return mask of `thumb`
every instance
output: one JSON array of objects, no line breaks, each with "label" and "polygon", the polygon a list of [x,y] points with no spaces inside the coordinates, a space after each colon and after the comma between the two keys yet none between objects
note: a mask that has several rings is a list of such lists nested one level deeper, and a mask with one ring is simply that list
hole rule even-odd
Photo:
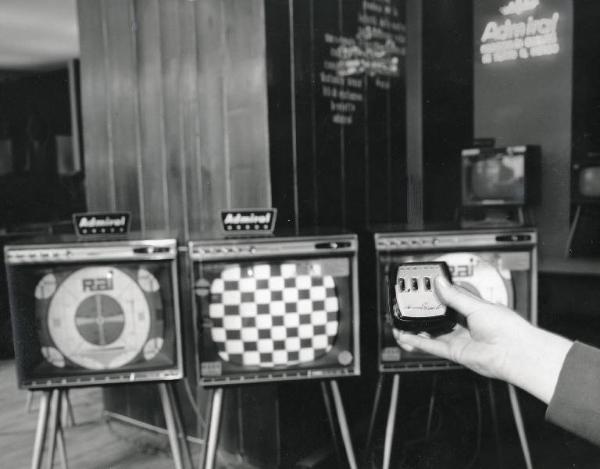
[{"label": "thumb", "polygon": [[480,310],[485,303],[484,301],[462,290],[451,284],[444,276],[438,275],[434,280],[434,285],[436,293],[443,303],[467,317]]}]

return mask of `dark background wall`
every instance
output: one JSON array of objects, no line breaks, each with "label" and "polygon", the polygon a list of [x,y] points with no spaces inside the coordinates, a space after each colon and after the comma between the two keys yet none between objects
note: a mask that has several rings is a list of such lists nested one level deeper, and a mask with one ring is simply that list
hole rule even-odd
[{"label": "dark background wall", "polygon": [[[12,167],[12,171],[0,175],[0,229],[25,230],[24,224],[53,223],[70,218],[71,212],[85,209],[82,174],[59,174],[61,167],[59,159],[63,155],[57,147],[56,136],[72,137],[71,100],[78,95],[72,95],[69,70],[66,66],[58,69],[22,71],[0,71],[0,141],[9,142],[8,153],[1,156],[10,159],[10,164],[2,163],[3,168]],[[80,157],[72,152],[68,156],[74,158]],[[77,110],[77,101],[73,108]]]},{"label": "dark background wall", "polygon": [[[337,61],[332,51],[339,45],[339,38],[355,38],[361,27],[361,15],[368,15],[393,22],[397,30],[387,29],[401,50],[405,45],[405,6],[402,0],[389,2],[340,1],[336,0],[296,2],[285,0],[271,0],[266,2],[267,55],[268,64],[269,112],[273,204],[280,210],[279,224],[290,228],[331,227],[363,231],[369,223],[406,222],[406,138],[404,49],[399,56],[399,73],[393,77],[360,73],[341,79],[334,84],[327,82],[337,74],[327,66]],[[393,8],[393,12],[376,14],[364,7],[366,3]],[[348,99],[341,96],[344,92],[353,94]],[[346,106],[345,111],[339,111],[335,106]]]},{"label": "dark background wall", "polygon": [[[554,256],[562,256],[566,249],[569,221],[569,186],[571,139],[573,24],[573,2],[562,0],[544,0],[534,11],[518,15],[503,16],[498,9],[507,2],[496,0],[492,2],[474,2],[474,131],[476,137],[495,137],[497,145],[537,144],[542,146],[541,190],[542,194],[541,204],[535,208],[535,222],[539,229],[540,255],[542,259]],[[558,54],[503,62],[483,64],[479,51],[482,36],[488,22],[494,21],[501,25],[508,19],[514,22],[526,21],[528,17],[541,18],[551,17],[555,13],[559,14],[557,35],[560,48]]]},{"label": "dark background wall", "polygon": [[[383,1],[343,0],[266,0],[266,36],[272,201],[278,211],[278,227],[294,231],[329,228],[356,231],[361,237],[361,356],[364,364],[362,377],[340,382],[354,437],[363,432],[360,423],[370,408],[372,380],[373,371],[370,350],[375,348],[376,339],[372,295],[372,277],[367,274],[369,267],[369,225],[384,223],[405,223],[407,219],[407,125],[405,48],[406,44],[406,2],[402,0]],[[281,426],[281,467],[293,467],[295,462],[319,448],[330,446],[330,434],[320,388],[315,382],[278,385]],[[343,65],[336,54],[344,40],[353,40],[360,45],[360,30],[375,19],[397,47],[398,73],[391,77],[380,73],[357,73],[346,77],[338,75],[334,67]],[[298,432],[305,436],[300,439],[295,436]]]},{"label": "dark background wall", "polygon": [[460,203],[460,150],[471,143],[473,136],[473,96],[472,21],[473,9],[471,1],[441,0],[423,2],[422,64],[423,141],[423,190],[424,218],[426,222],[434,223],[451,222],[455,220],[456,212]]}]

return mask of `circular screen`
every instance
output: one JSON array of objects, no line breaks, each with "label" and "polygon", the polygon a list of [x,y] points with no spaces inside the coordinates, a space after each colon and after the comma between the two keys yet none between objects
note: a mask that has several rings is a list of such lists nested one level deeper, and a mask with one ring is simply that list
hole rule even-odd
[{"label": "circular screen", "polygon": [[75,319],[76,327],[80,335],[91,344],[102,346],[111,344],[117,341],[123,332],[125,320],[125,315],[121,306],[115,299],[110,296],[103,294],[97,294],[87,298],[80,303],[75,314]]},{"label": "circular screen", "polygon": [[133,360],[142,350],[148,340],[151,329],[152,314],[146,296],[136,281],[120,269],[108,266],[82,268],[71,273],[57,288],[50,302],[47,319],[48,332],[54,344],[63,355],[73,362],[85,368],[97,370],[118,368]]},{"label": "circular screen", "polygon": [[442,261],[447,263],[451,271],[453,282],[470,292],[490,302],[504,305],[513,308],[514,293],[512,285],[512,279],[510,270],[502,268],[478,255],[470,253],[449,253],[434,259],[437,261]]}]

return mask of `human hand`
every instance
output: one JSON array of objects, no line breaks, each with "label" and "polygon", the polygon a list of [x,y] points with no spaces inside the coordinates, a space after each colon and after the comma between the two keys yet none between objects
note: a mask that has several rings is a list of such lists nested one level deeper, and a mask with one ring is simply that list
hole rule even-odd
[{"label": "human hand", "polygon": [[527,343],[535,328],[517,313],[502,305],[491,303],[473,295],[460,287],[452,285],[442,276],[437,276],[434,281],[435,291],[442,302],[457,311],[466,320],[466,328],[458,323],[450,333],[432,338],[426,335],[416,335],[395,330],[394,335],[400,346],[406,350],[415,348],[461,364],[485,376],[507,380],[511,377],[510,360],[512,352],[522,348],[522,343]]},{"label": "human hand", "polygon": [[501,379],[520,387],[546,403],[552,398],[565,358],[573,343],[569,340],[547,331],[535,327],[509,308],[483,300],[461,288],[450,284],[445,278],[438,276],[434,281],[435,290],[440,300],[457,311],[466,320],[466,327],[459,324],[451,332],[434,338],[397,331],[394,334],[400,346],[405,349],[417,348],[421,350],[459,363],[485,376]]}]

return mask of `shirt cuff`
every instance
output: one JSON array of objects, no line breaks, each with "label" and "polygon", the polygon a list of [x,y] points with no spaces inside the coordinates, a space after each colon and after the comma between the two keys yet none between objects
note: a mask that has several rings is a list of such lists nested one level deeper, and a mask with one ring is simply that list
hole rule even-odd
[{"label": "shirt cuff", "polygon": [[600,446],[600,350],[576,341],[568,352],[560,372],[556,387],[546,412],[546,419],[551,422]]}]

